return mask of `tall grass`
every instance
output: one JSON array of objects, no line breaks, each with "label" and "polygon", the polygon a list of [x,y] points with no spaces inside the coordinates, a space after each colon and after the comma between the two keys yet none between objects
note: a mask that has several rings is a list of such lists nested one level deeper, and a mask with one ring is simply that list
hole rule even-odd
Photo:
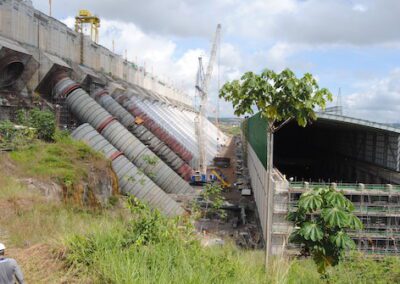
[{"label": "tall grass", "polygon": [[71,234],[84,234],[96,227],[105,229],[106,228],[123,217],[121,212],[112,213],[100,210],[94,211],[87,210],[59,202],[49,200],[38,192],[28,190],[26,186],[11,178],[5,179],[3,176],[0,180],[8,180],[5,184],[0,185],[0,209],[2,213],[0,215],[0,227],[8,233],[10,245],[18,247],[44,242],[58,241],[66,235]]},{"label": "tall grass", "polygon": [[262,252],[241,251],[234,246],[229,244],[221,247],[206,248],[201,246],[191,226],[187,221],[180,219],[171,220],[162,216],[156,211],[151,211],[146,206],[139,210],[133,209],[134,218],[126,223],[115,224],[111,230],[98,230],[87,235],[75,235],[67,240],[68,253],[67,261],[70,266],[76,267],[86,273],[90,273],[99,281],[103,283],[268,283],[264,268]]}]

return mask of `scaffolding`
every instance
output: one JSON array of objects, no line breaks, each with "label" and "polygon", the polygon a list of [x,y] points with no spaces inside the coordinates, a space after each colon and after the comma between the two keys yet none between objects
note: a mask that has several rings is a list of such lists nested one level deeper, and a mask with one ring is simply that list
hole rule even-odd
[{"label": "scaffolding", "polygon": [[354,230],[348,231],[349,235],[355,242],[358,250],[369,254],[378,255],[386,254],[393,255],[400,255],[400,186],[387,184],[386,185],[366,184],[337,184],[333,183],[329,184],[325,183],[292,182],[289,186],[289,203],[288,210],[292,211],[296,209],[298,201],[302,193],[311,188],[326,186],[331,186],[341,191],[349,200],[353,202],[355,208],[354,213],[362,222],[364,226],[363,230]]}]

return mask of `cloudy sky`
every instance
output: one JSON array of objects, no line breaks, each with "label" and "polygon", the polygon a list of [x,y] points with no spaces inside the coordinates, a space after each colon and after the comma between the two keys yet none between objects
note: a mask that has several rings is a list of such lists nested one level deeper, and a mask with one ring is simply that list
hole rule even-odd
[{"label": "cloudy sky", "polygon": [[[258,72],[265,68],[270,68],[279,71],[288,66],[299,75],[310,71],[319,81],[320,86],[329,88],[335,96],[341,87],[342,103],[346,114],[382,122],[400,122],[400,102],[400,0],[190,0],[149,0],[145,1],[131,0],[53,0],[53,15],[69,25],[73,25],[73,17],[79,9],[88,9],[101,17],[102,21],[100,36],[100,43],[111,49],[114,38],[116,52],[123,55],[127,49],[128,59],[136,62],[168,81],[193,94],[198,61],[198,56],[208,56],[213,35],[217,24],[221,23],[223,27],[219,69],[215,66],[211,92],[211,113],[215,105],[219,74],[221,85],[227,80],[238,78],[244,72],[250,70]],[[48,0],[33,0],[34,7],[48,13]],[[221,102],[221,116],[232,116],[232,109],[229,104]]]}]

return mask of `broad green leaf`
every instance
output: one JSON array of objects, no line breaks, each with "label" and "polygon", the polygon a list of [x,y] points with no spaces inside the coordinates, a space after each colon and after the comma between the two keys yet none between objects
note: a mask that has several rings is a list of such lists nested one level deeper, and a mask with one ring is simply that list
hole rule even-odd
[{"label": "broad green leaf", "polygon": [[322,196],[317,193],[319,192],[311,190],[306,192],[302,194],[299,200],[299,207],[307,212],[312,212],[317,210],[321,208],[323,201]]},{"label": "broad green leaf", "polygon": [[324,235],[322,230],[319,226],[318,224],[311,222],[305,222],[299,232],[299,234],[303,236],[306,240],[318,241],[322,240],[323,236]]},{"label": "broad green leaf", "polygon": [[360,219],[356,216],[352,214],[348,214],[348,224],[349,228],[356,230],[360,230],[363,229],[363,224]]},{"label": "broad green leaf", "polygon": [[333,207],[331,208],[326,208],[321,211],[321,216],[326,223],[331,227],[337,227],[341,228],[345,227],[348,223],[348,214],[340,208],[338,207]]},{"label": "broad green leaf", "polygon": [[348,236],[348,234],[343,231],[339,231],[337,234],[330,236],[330,239],[331,243],[332,243],[338,247],[344,249],[353,249],[355,248],[355,244],[353,240]]},{"label": "broad green leaf", "polygon": [[336,207],[347,208],[348,202],[347,203],[347,198],[340,192],[335,190],[331,190],[326,194],[325,198],[329,205],[330,204],[332,207]]}]

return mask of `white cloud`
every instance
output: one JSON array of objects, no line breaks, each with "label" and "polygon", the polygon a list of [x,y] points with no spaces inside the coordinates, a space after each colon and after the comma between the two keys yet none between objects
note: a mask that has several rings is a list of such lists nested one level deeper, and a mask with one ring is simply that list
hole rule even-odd
[{"label": "white cloud", "polygon": [[353,6],[353,10],[360,12],[366,12],[368,9],[368,7],[364,5],[360,4],[357,4]]},{"label": "white cloud", "polygon": [[361,88],[361,91],[356,92],[344,98],[344,106],[347,114],[353,116],[360,117],[365,119],[387,123],[388,122],[399,122],[400,104],[400,68],[394,70],[385,78],[374,80],[360,84]]},{"label": "white cloud", "polygon": [[[191,0],[149,0],[145,1],[133,0],[87,0],[82,7],[82,1],[75,0],[65,1],[53,1],[53,14],[60,14],[64,17],[75,15],[79,9],[86,8],[98,14],[101,18],[115,20],[122,22],[134,22],[136,26],[147,33],[183,37],[209,37],[210,32],[214,29],[217,23],[222,23],[229,36],[239,36],[243,38],[255,38],[263,41],[315,44],[348,44],[357,45],[386,44],[400,41],[400,18],[398,14],[400,7],[400,0],[360,0],[356,1],[342,0],[245,0],[205,0],[201,1]],[[47,1],[39,0],[34,0],[34,5],[47,13],[48,9]]]},{"label": "white cloud", "polygon": [[[176,49],[176,44],[165,36],[150,34],[145,33],[133,23],[126,23],[113,20],[109,20],[103,19],[100,31],[100,43],[111,50],[113,39],[115,43],[115,52],[124,56],[127,49],[128,60],[133,61],[142,66],[146,64],[146,69],[166,81],[185,91],[190,96],[194,95],[196,75],[198,67],[198,56],[204,57],[203,65],[206,71],[208,60],[208,51],[201,49],[188,49],[179,57],[175,57]],[[214,70],[209,92],[210,96],[210,115],[214,111],[215,107],[218,89],[218,71],[221,76],[220,81],[236,79],[240,74],[241,58],[241,54],[233,45],[224,43],[221,46],[220,69],[216,61],[214,66]],[[70,17],[62,21],[72,28],[74,24],[74,19]],[[232,115],[231,108],[223,107],[221,113],[223,115]]]},{"label": "white cloud", "polygon": [[[221,84],[228,80],[236,79],[245,71],[252,70],[257,72],[264,68],[271,68],[277,71],[287,67],[297,72],[309,71],[311,64],[319,65],[319,62],[301,62],[308,57],[302,58],[295,56],[300,52],[313,50],[373,46],[390,49],[400,49],[400,18],[397,13],[400,9],[400,1],[396,0],[309,0],[305,1],[293,0],[223,0],[217,1],[173,0],[169,1],[153,0],[144,1],[130,0],[106,0],[102,1],[88,0],[85,7],[78,0],[64,1],[53,1],[53,14],[62,13],[70,16],[75,14],[79,9],[86,8],[100,15],[102,22],[100,39],[103,44],[111,49],[111,41],[115,39],[116,51],[122,55],[127,48],[129,60],[137,60],[141,66],[145,61],[147,69],[166,79],[193,95],[199,55],[204,55],[206,67],[209,50],[199,49],[194,46],[184,46],[177,57],[177,40],[194,38],[209,42],[217,23],[222,22],[224,38],[228,41],[222,44],[220,66]],[[369,111],[376,109],[377,119],[388,120],[398,109],[392,110],[397,93],[388,88],[387,80],[393,81],[399,71],[394,71],[385,79],[371,81],[345,100],[348,107],[354,110],[354,115],[370,118]],[[217,89],[217,68],[215,68],[213,79],[210,89],[211,103],[215,104]],[[34,0],[33,2],[47,12],[47,1]],[[223,112],[233,113],[224,102]],[[373,76],[373,65],[365,69]],[[68,18],[69,25],[73,25],[73,18]],[[331,73],[338,72],[332,67]]]}]

